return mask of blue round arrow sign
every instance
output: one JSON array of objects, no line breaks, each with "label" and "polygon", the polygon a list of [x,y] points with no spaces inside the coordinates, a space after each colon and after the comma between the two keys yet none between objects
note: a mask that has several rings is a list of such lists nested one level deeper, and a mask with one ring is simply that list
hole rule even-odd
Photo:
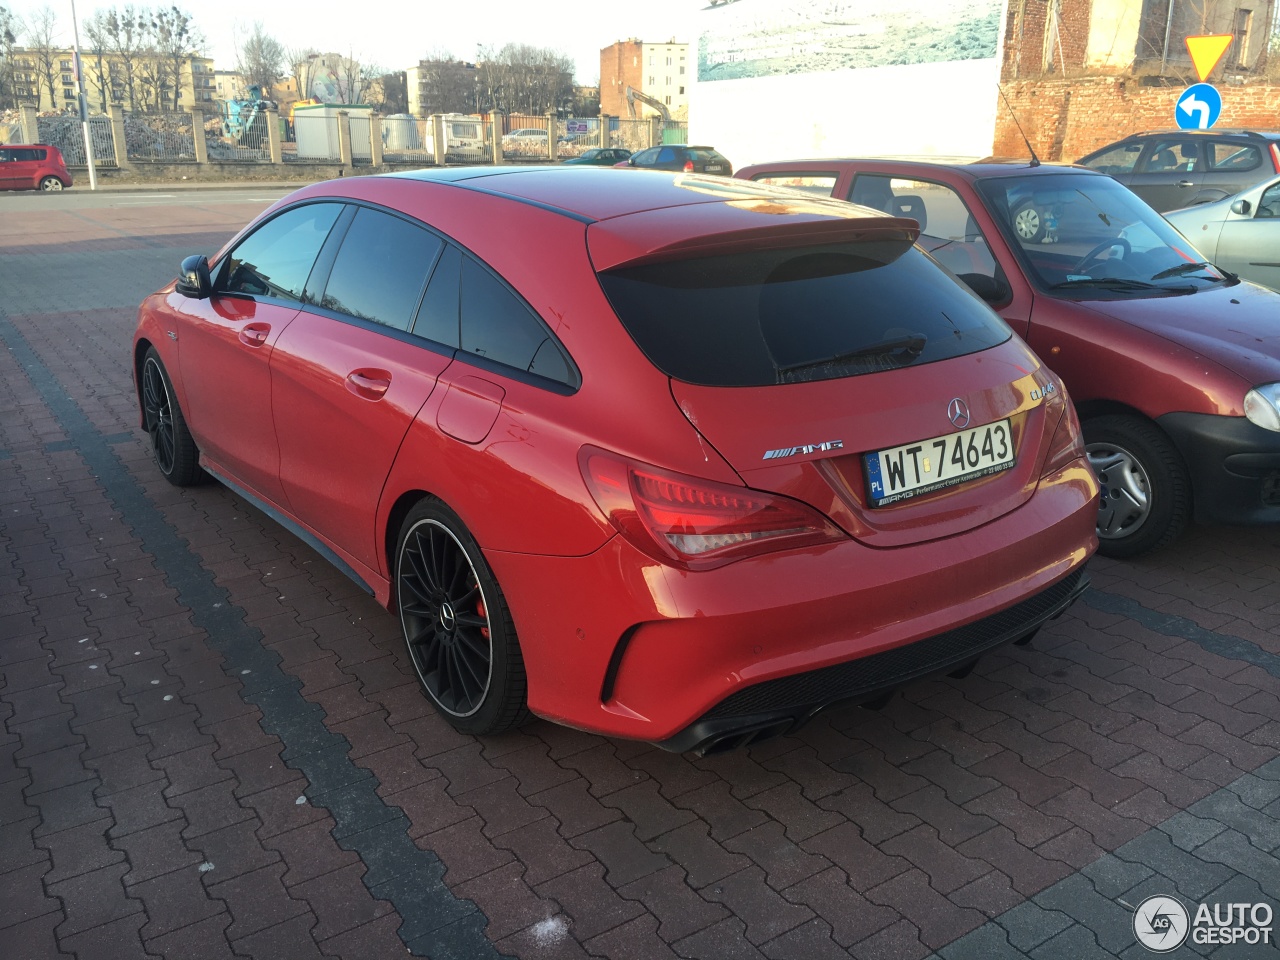
[{"label": "blue round arrow sign", "polygon": [[1221,112],[1222,104],[1221,96],[1215,87],[1207,83],[1197,83],[1188,87],[1178,99],[1175,109],[1176,122],[1180,129],[1208,129],[1215,124]]}]

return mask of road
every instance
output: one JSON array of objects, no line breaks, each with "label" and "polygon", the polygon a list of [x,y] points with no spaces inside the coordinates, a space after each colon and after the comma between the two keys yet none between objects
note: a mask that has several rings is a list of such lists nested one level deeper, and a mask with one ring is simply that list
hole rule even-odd
[{"label": "road", "polygon": [[[128,360],[136,304],[193,252],[211,253],[284,190],[244,189],[0,196],[0,822],[0,931],[7,958],[430,957],[633,958],[1016,958],[1139,956],[1132,911],[1150,894],[1176,895],[1185,903],[1280,903],[1280,576],[1277,531],[1196,528],[1171,548],[1134,562],[1092,561],[1093,590],[1030,645],[989,654],[968,677],[916,682],[879,710],[832,711],[798,733],[715,758],[688,757],[540,723],[490,740],[457,735],[425,705],[401,650],[396,621],[298,540],[216,484],[178,491],[159,478],[139,425]],[[1258,950],[1239,943],[1213,955],[1252,960]]]}]

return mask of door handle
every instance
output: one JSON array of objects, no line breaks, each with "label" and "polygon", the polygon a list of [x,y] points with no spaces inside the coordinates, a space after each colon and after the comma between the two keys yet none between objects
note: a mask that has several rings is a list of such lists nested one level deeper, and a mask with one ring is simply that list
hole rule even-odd
[{"label": "door handle", "polygon": [[1184,188],[1191,187],[1195,185],[1193,181],[1185,180],[1181,180],[1177,182],[1177,186]]},{"label": "door handle", "polygon": [[254,323],[245,326],[239,333],[240,341],[251,347],[258,347],[264,344],[270,332],[270,324]]},{"label": "door handle", "polygon": [[346,378],[347,389],[357,396],[371,400],[378,400],[388,391],[391,381],[390,372],[370,370],[358,370],[350,373]]}]

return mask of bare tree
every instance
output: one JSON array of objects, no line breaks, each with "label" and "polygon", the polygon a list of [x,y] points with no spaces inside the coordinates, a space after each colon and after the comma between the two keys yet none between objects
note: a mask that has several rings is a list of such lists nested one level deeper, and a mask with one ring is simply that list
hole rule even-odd
[{"label": "bare tree", "polygon": [[257,86],[261,88],[263,96],[269,98],[274,83],[281,74],[281,69],[286,58],[284,46],[273,37],[266,33],[261,22],[255,22],[252,29],[242,43],[238,44],[237,57],[239,72],[243,75],[250,86]]},{"label": "bare tree", "polygon": [[427,114],[440,113],[469,113],[477,110],[477,68],[475,64],[466,63],[456,59],[447,51],[437,50],[428,53],[425,59],[419,61],[420,93],[423,112]]},{"label": "bare tree", "polygon": [[[172,110],[179,110],[182,82],[182,66],[187,62],[203,39],[195,25],[191,15],[175,6],[157,9],[152,18],[151,32],[154,39],[161,82],[161,94],[166,86],[172,93]],[[194,94],[196,78],[192,75]]]},{"label": "bare tree", "polygon": [[308,99],[312,97],[312,87],[317,61],[320,55],[314,48],[290,48],[284,51],[285,60],[288,65],[295,82],[299,99]]},{"label": "bare tree", "polygon": [[59,71],[58,56],[60,46],[55,39],[57,35],[57,16],[49,5],[45,5],[32,13],[27,25],[28,49],[35,59],[37,71],[37,97],[41,84],[48,90],[51,109],[58,110],[57,88],[57,75]]},{"label": "bare tree", "polygon": [[82,61],[87,61],[85,68],[87,73],[94,78],[99,93],[100,109],[104,114],[107,110],[113,84],[110,61],[107,56],[109,45],[109,32],[106,25],[107,11],[97,10],[92,17],[86,18],[83,25],[87,42],[87,58],[82,57]]},{"label": "bare tree", "polygon": [[112,8],[107,11],[103,22],[108,50],[119,66],[123,91],[127,96],[130,111],[137,111],[140,99],[140,65],[144,58],[149,39],[149,27],[150,21],[145,8],[136,8],[130,4],[120,8]]},{"label": "bare tree", "polygon": [[508,113],[539,114],[567,109],[573,99],[573,62],[566,54],[549,49],[520,44],[507,44],[496,52],[489,48],[481,48],[478,82],[482,107],[501,110]]},{"label": "bare tree", "polygon": [[0,6],[0,109],[16,107],[18,101],[15,89],[15,66],[13,53],[23,29],[20,19],[7,8]]},{"label": "bare tree", "polygon": [[370,101],[383,115],[400,114],[408,112],[407,84],[406,72],[401,71],[380,74],[370,86],[371,91],[377,91],[377,97],[370,96]]}]

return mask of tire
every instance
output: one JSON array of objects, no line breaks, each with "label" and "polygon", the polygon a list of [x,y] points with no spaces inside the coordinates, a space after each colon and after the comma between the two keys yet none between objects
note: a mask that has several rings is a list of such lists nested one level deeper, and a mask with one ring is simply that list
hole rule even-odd
[{"label": "tire", "polygon": [[149,347],[145,354],[139,378],[139,390],[145,425],[151,441],[153,456],[160,471],[172,485],[183,487],[198,485],[205,476],[199,465],[199,451],[188,429],[170,380],[154,347]]},{"label": "tire", "polygon": [[1187,469],[1179,453],[1165,434],[1149,421],[1130,415],[1104,415],[1085,421],[1083,430],[1087,457],[1101,484],[1098,525],[1099,552],[1106,556],[1118,558],[1132,557],[1172,542],[1186,526],[1191,512],[1191,486]]},{"label": "tire", "polygon": [[442,715],[460,732],[482,736],[503,732],[531,719],[526,700],[527,684],[521,651],[507,603],[479,547],[455,512],[433,497],[419,502],[404,520],[397,543],[394,574],[394,593],[407,651],[424,693]]},{"label": "tire", "polygon": [[44,192],[58,192],[63,190],[64,186],[61,180],[53,176],[45,176],[39,183],[39,189]]},{"label": "tire", "polygon": [[1030,201],[1026,201],[1015,210],[1012,216],[1012,221],[1015,233],[1020,240],[1025,243],[1039,243],[1046,233],[1045,219],[1041,210]]}]

